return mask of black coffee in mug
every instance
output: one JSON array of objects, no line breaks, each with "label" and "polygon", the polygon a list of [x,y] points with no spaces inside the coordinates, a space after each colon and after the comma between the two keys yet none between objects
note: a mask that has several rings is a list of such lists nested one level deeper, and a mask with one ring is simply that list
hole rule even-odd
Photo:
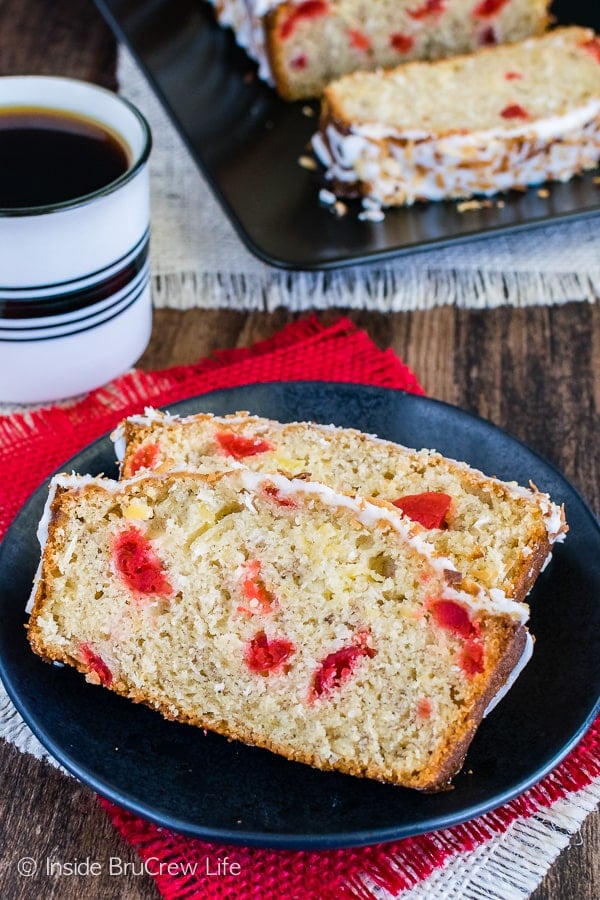
[{"label": "black coffee in mug", "polygon": [[128,371],[144,352],[152,330],[152,301],[149,259],[150,217],[149,159],[152,141],[148,124],[137,108],[114,92],[84,81],[62,77],[26,75],[0,77],[0,402],[37,405],[88,393]]},{"label": "black coffee in mug", "polygon": [[115,134],[93,120],[70,113],[44,108],[7,107],[0,110],[0,209],[20,209],[57,204],[90,194],[110,184],[126,172],[130,163],[128,151]]}]

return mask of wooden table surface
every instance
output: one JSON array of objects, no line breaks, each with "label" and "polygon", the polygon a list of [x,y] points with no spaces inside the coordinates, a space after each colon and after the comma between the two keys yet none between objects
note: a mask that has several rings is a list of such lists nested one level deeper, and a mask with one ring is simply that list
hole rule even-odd
[{"label": "wooden table surface", "polygon": [[[561,306],[475,311],[441,308],[432,311],[389,314],[354,312],[349,314],[382,347],[390,346],[417,372],[428,394],[482,415],[517,436],[555,463],[571,480],[597,513],[600,508],[600,452],[598,409],[600,402],[600,310],[597,305],[567,302]],[[110,856],[132,864],[138,858],[119,837],[89,788],[0,741],[0,897],[10,900],[66,900],[82,896],[89,900],[159,897],[149,875],[110,876],[107,865]],[[0,74],[64,74],[115,87],[115,42],[90,0],[1,0],[0,5]],[[185,311],[160,310],[156,312],[152,340],[139,365],[146,369],[190,362],[219,349],[245,346],[268,336],[294,317],[288,312]],[[600,814],[591,814],[532,896],[536,900],[596,900],[600,895]],[[20,878],[15,863],[22,856],[66,860],[90,858],[101,862],[103,874],[92,877],[38,875],[32,878]],[[334,318],[336,310],[320,315],[325,322]]]}]

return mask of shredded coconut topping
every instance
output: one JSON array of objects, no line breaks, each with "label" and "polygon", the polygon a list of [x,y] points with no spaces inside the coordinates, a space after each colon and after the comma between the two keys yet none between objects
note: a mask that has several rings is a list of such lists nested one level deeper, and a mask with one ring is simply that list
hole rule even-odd
[{"label": "shredded coconut topping", "polygon": [[449,197],[462,197],[477,194],[489,195],[515,187],[539,183],[550,180],[565,181],[581,170],[595,168],[600,154],[600,100],[594,99],[579,109],[515,127],[439,137],[425,132],[402,132],[377,123],[353,124],[349,133],[341,130],[333,123],[327,124],[324,131],[314,136],[312,144],[314,152],[325,167],[327,180],[347,184],[362,183],[366,195],[381,205],[404,203],[410,205],[419,200],[438,200]]}]

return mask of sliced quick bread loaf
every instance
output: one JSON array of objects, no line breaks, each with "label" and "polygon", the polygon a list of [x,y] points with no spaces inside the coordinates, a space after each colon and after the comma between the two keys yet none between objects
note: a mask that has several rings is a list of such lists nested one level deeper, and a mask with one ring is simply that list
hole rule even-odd
[{"label": "sliced quick bread loaf", "polygon": [[372,73],[358,72],[332,83],[324,93],[320,129],[313,141],[315,152],[324,165],[334,192],[361,195],[383,206],[409,204],[417,201],[486,195],[552,180],[566,181],[575,174],[596,167],[600,158],[600,41],[589,28],[560,28],[543,36],[504,46],[490,47],[473,54],[432,63],[413,63],[391,70]]},{"label": "sliced quick bread loaf", "polygon": [[450,558],[462,574],[487,590],[496,590],[521,601],[529,591],[557,540],[563,540],[566,527],[563,512],[546,494],[511,483],[505,483],[430,450],[414,450],[353,430],[307,423],[284,424],[244,413],[219,418],[204,414],[182,418],[147,409],[145,416],[130,417],[114,434],[123,476],[129,477],[145,469],[162,471],[183,466],[211,469],[233,460],[261,473],[281,472],[291,477],[303,476],[343,491],[390,502],[427,530],[427,537],[439,553]]},{"label": "sliced quick bread loaf", "polygon": [[411,59],[432,59],[470,51],[484,45],[517,40],[542,32],[547,25],[549,0],[368,0],[268,0],[212,0],[221,23],[234,29],[238,41],[259,64],[260,74],[272,82],[283,97],[293,99],[319,96],[328,82],[344,74],[358,70],[397,65]]},{"label": "sliced quick bread loaf", "polygon": [[315,766],[427,790],[442,788],[459,769],[484,711],[528,652],[525,605],[464,592],[451,562],[437,555],[396,510],[339,494],[314,482],[259,475],[243,468],[209,475],[176,472],[116,482],[72,475],[55,478],[40,531],[43,553],[28,630],[32,649],[45,658],[76,666],[90,681],[157,709],[167,717],[200,726]]}]

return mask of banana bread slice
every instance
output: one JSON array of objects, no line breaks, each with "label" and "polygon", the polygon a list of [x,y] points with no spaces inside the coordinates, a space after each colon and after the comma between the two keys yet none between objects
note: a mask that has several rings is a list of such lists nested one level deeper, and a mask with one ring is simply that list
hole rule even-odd
[{"label": "banana bread slice", "polygon": [[308,423],[285,424],[244,413],[219,418],[206,414],[180,418],[149,409],[144,416],[134,416],[123,422],[114,435],[123,477],[129,477],[145,469],[162,471],[181,466],[212,469],[234,460],[258,472],[307,477],[340,490],[390,502],[427,530],[427,538],[439,553],[450,558],[456,568],[476,584],[518,600],[525,598],[557,540],[563,540],[566,529],[563,511],[542,492],[491,478],[463,463],[448,459],[433,450],[414,450],[354,430]]},{"label": "banana bread slice", "polygon": [[475,53],[430,63],[415,62],[386,71],[356,72],[330,84],[324,92],[319,130],[313,139],[314,151],[324,166],[333,191],[341,195],[369,198],[370,203],[384,206],[409,205],[417,201],[486,195],[548,181],[565,181],[584,170],[595,168],[600,158],[600,41],[590,29],[569,27],[513,44],[486,48]]},{"label": "banana bread slice", "polygon": [[458,770],[487,707],[528,653],[527,606],[461,590],[461,574],[414,532],[397,509],[345,496],[316,483],[254,473],[242,467],[232,471],[207,474],[175,472],[120,481],[73,476],[55,477],[39,534],[44,549],[27,633],[33,650],[45,658],[75,666],[91,682],[158,709],[164,716],[212,730],[314,766],[428,790],[442,789]]},{"label": "banana bread slice", "polygon": [[260,75],[274,84],[281,96],[289,100],[319,96],[329,81],[352,71],[394,66],[413,59],[433,59],[471,51],[485,45],[517,40],[543,32],[547,24],[549,0],[368,0],[257,0],[211,0],[221,24],[233,27],[237,40],[258,63]]}]

